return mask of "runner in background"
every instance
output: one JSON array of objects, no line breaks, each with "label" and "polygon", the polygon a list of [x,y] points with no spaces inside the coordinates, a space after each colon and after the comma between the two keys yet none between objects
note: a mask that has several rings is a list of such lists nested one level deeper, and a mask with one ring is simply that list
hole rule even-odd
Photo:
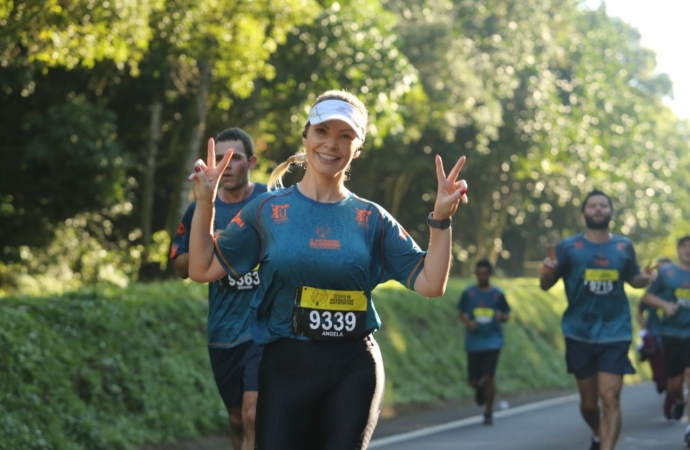
[{"label": "runner in background", "polygon": [[[643,297],[644,302],[654,308],[661,308],[664,312],[664,316],[661,322],[661,332],[666,358],[666,368],[668,379],[668,392],[674,397],[674,402],[671,415],[673,419],[680,420],[685,412],[684,384],[690,384],[690,234],[679,239],[677,248],[679,261],[677,264],[669,264],[660,269],[657,277]],[[690,424],[686,429],[684,440],[690,447]]]},{"label": "runner in background", "polygon": [[463,291],[457,307],[459,311],[459,318],[466,325],[465,340],[465,348],[467,352],[468,377],[470,385],[475,388],[475,400],[478,405],[484,405],[484,425],[491,425],[493,421],[493,406],[495,395],[495,373],[498,361],[499,353],[504,343],[503,333],[500,324],[505,322],[509,319],[510,309],[502,290],[490,284],[490,278],[493,272],[493,268],[489,260],[483,259],[476,263],[475,273],[477,284],[469,287]]},{"label": "runner in background", "polygon": [[636,288],[646,287],[652,278],[652,271],[648,266],[642,274],[637,263],[633,245],[627,238],[609,233],[609,225],[613,212],[613,207],[610,197],[596,189],[587,195],[582,204],[581,211],[587,231],[562,240],[543,262],[539,284],[543,290],[549,290],[561,277],[564,283],[568,304],[562,320],[562,328],[565,336],[567,369],[576,377],[580,398],[580,413],[593,433],[590,450],[614,450],[621,428],[621,418],[620,395],[623,384],[623,375],[635,373],[627,354],[632,340],[631,312],[624,288],[624,281]]},{"label": "runner in background", "polygon": [[[209,312],[207,326],[209,356],[217,387],[228,412],[232,445],[235,450],[254,450],[255,419],[258,385],[258,369],[263,347],[253,343],[249,331],[249,304],[259,283],[258,273],[254,269],[238,279],[225,276],[209,284]],[[267,190],[265,185],[250,182],[250,173],[257,161],[252,140],[244,130],[237,128],[223,130],[216,138],[216,158],[220,161],[227,152],[233,149],[232,157],[220,180],[215,204],[214,233],[218,234],[227,227],[234,216],[250,201]],[[173,242],[170,258],[175,260],[177,275],[184,279],[189,276],[189,241],[192,219],[196,206],[193,201],[183,217]]]},{"label": "runner in background", "polygon": [[[658,393],[666,393],[664,401],[663,410],[664,415],[667,419],[671,419],[672,410],[674,399],[667,390],[667,384],[666,365],[662,341],[660,320],[663,315],[663,310],[659,308],[653,308],[640,299],[637,306],[637,319],[640,329],[638,333],[639,341],[637,348],[639,356],[641,361],[648,361],[651,369],[654,383]],[[657,261],[657,268],[660,268],[672,262],[669,258],[659,258]]]}]

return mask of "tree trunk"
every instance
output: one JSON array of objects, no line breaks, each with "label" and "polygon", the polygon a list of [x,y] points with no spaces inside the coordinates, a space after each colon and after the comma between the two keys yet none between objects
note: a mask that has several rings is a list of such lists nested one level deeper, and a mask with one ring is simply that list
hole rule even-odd
[{"label": "tree trunk", "polygon": [[[197,120],[192,130],[186,153],[183,159],[183,167],[188,170],[187,174],[192,172],[194,162],[198,159],[200,145],[206,133],[206,120],[208,109],[208,99],[211,82],[211,68],[208,60],[199,60],[198,64],[199,76],[199,85],[196,97],[196,111]],[[182,218],[189,204],[189,196],[190,184],[184,176],[179,184],[177,214],[177,218]]]},{"label": "tree trunk", "polygon": [[157,163],[157,157],[161,134],[161,119],[163,106],[160,98],[156,98],[151,107],[150,133],[146,156],[146,161],[144,170],[143,191],[141,206],[141,216],[142,244],[146,247],[151,243],[152,231],[152,221],[155,185],[155,178]]},{"label": "tree trunk", "polygon": [[146,150],[146,159],[143,174],[143,191],[141,203],[141,226],[142,234],[141,241],[143,248],[139,270],[139,279],[143,281],[149,280],[155,278],[155,273],[160,269],[148,263],[149,251],[149,246],[152,240],[152,223],[154,202],[155,184],[155,178],[157,166],[157,158],[161,135],[161,119],[163,107],[162,101],[160,97],[156,97],[151,106],[151,114],[149,136],[149,140]]}]

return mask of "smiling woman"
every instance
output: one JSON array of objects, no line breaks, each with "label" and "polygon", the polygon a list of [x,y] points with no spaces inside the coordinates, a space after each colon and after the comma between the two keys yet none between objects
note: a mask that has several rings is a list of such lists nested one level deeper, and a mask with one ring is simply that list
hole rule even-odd
[{"label": "smiling woman", "polygon": [[233,278],[259,265],[260,284],[251,301],[251,334],[255,342],[265,345],[260,368],[256,428],[256,448],[286,450],[337,450],[366,449],[380,413],[384,382],[383,361],[373,334],[382,325],[371,298],[374,287],[392,279],[427,297],[441,296],[446,289],[451,256],[451,219],[461,201],[467,203],[465,180],[457,180],[465,160],[462,156],[446,177],[440,156],[435,159],[438,188],[434,209],[429,217],[431,236],[428,252],[424,252],[393,217],[379,205],[356,196],[345,187],[346,172],[352,160],[359,156],[366,135],[367,110],[356,96],[343,91],[329,91],[318,97],[311,109],[303,131],[304,149],[275,170],[270,182],[276,187],[292,161],[307,165],[303,178],[297,185],[267,192],[246,205],[216,240],[208,233],[218,181],[233,153],[229,150],[216,167],[214,142],[210,140],[207,164],[199,163],[199,172],[193,174],[197,201],[190,245],[190,277],[196,281],[209,281],[229,273]]}]

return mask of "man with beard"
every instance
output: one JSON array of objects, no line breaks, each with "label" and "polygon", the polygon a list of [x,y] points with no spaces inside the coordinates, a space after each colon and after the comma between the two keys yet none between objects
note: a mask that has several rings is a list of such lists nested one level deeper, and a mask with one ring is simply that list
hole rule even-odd
[{"label": "man with beard", "polygon": [[[685,408],[683,385],[690,380],[690,234],[679,239],[677,248],[679,260],[678,264],[669,264],[660,269],[658,276],[652,284],[643,298],[644,302],[654,308],[662,309],[664,313],[663,319],[660,323],[663,344],[666,355],[666,370],[668,378],[667,386],[668,392],[675,400],[671,415],[673,419],[678,420],[682,418]],[[690,425],[688,425],[685,434],[686,445],[690,446]]]},{"label": "man with beard", "polygon": [[[254,448],[255,432],[255,414],[258,395],[258,368],[263,348],[252,341],[249,331],[250,302],[260,281],[256,269],[237,278],[226,276],[209,284],[209,311],[207,327],[209,357],[217,386],[229,416],[231,442],[235,450],[248,450]],[[252,139],[244,130],[237,128],[228,128],[216,136],[216,160],[220,161],[227,152],[234,149],[231,159],[220,180],[215,201],[214,234],[224,230],[243,207],[253,199],[267,190],[266,185],[250,182],[249,177],[257,162]],[[171,249],[170,258],[175,260],[177,275],[184,279],[189,277],[189,239],[196,202],[192,202],[187,210],[180,224]]]},{"label": "man with beard", "polygon": [[566,361],[568,372],[575,375],[580,396],[580,413],[593,434],[590,450],[614,450],[621,426],[620,395],[623,383],[623,375],[635,373],[627,354],[632,338],[631,312],[623,284],[625,282],[635,288],[645,287],[653,277],[650,267],[641,273],[637,263],[633,246],[627,238],[609,233],[609,225],[613,210],[611,198],[597,189],[587,195],[582,204],[582,216],[586,225],[586,232],[567,238],[560,242],[544,261],[541,269],[540,286],[544,290],[551,288],[559,278],[563,278],[568,304],[561,321],[566,344]]}]

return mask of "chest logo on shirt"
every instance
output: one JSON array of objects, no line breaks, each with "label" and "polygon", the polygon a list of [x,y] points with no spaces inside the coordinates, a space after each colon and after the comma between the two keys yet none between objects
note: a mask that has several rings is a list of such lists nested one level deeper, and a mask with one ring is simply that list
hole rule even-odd
[{"label": "chest logo on shirt", "polygon": [[577,250],[581,250],[583,247],[583,242],[581,241],[576,241],[574,244],[574,248]]},{"label": "chest logo on shirt", "polygon": [[371,214],[371,211],[367,210],[360,209],[356,209],[356,221],[359,227],[368,228],[369,226],[369,218]]},{"label": "chest logo on shirt", "polygon": [[617,248],[619,251],[623,251],[626,247],[626,243],[625,242],[621,242],[617,244]]},{"label": "chest logo on shirt", "polygon": [[272,219],[274,223],[283,223],[288,221],[288,212],[289,204],[285,204],[281,205],[271,205],[272,209],[271,219]]},{"label": "chest logo on shirt", "polygon": [[184,223],[180,222],[180,223],[177,230],[177,235],[185,235],[186,233],[186,229]]},{"label": "chest logo on shirt", "polygon": [[609,261],[606,259],[601,257],[597,257],[596,259],[595,257],[594,264],[597,266],[609,267]]},{"label": "chest logo on shirt", "polygon": [[340,250],[340,241],[332,239],[327,239],[332,233],[332,229],[329,227],[316,227],[315,234],[321,238],[319,239],[310,239],[310,249],[329,250]]},{"label": "chest logo on shirt", "polygon": [[244,223],[240,216],[241,212],[240,210],[229,223],[234,223],[238,225],[241,229],[244,225]]}]

